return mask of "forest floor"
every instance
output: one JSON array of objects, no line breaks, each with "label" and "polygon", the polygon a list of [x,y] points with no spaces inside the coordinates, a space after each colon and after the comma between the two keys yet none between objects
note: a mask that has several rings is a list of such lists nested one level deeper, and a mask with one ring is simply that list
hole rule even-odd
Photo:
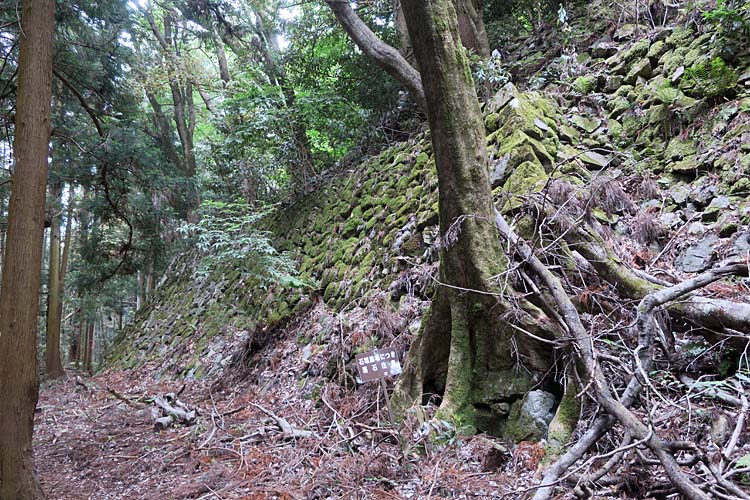
[{"label": "forest floor", "polygon": [[[440,444],[424,441],[417,419],[398,428],[389,425],[377,382],[345,390],[331,382],[322,388],[320,407],[302,397],[294,370],[295,356],[281,351],[292,342],[284,342],[274,350],[283,359],[269,379],[271,365],[260,372],[213,383],[133,382],[134,373],[110,370],[89,378],[71,369],[65,379],[43,384],[37,409],[34,450],[38,473],[49,499],[254,499],[366,499],[517,498],[530,483],[541,456],[542,445],[528,443],[512,448],[489,436],[456,437],[447,430]],[[155,431],[148,397],[182,391],[177,397],[198,411],[197,423]],[[292,437],[280,429],[279,418],[293,427],[294,431],[311,432],[309,437]]]}]

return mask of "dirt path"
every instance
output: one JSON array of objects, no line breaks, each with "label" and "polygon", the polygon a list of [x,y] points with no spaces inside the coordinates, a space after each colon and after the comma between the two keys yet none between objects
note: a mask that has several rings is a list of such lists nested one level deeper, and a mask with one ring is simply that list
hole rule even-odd
[{"label": "dirt path", "polygon": [[[416,421],[402,430],[402,437],[379,421],[380,412],[374,388],[359,388],[346,393],[333,383],[323,387],[319,406],[304,398],[295,377],[277,376],[260,391],[250,379],[233,385],[230,389],[196,383],[187,386],[179,398],[199,410],[198,424],[154,432],[150,408],[136,409],[122,402],[106,390],[110,387],[130,399],[179,391],[182,383],[134,384],[125,372],[109,372],[84,380],[90,389],[76,383],[74,372],[64,380],[43,386],[36,416],[35,448],[36,464],[45,491],[51,500],[166,499],[381,499],[500,498],[502,494],[524,485],[530,477],[529,468],[536,464],[535,450],[520,448],[512,454],[504,453],[499,443],[483,436],[456,440],[445,430],[446,446],[426,445],[419,437],[419,425]],[[296,429],[314,432],[312,437],[288,439],[264,409],[284,419]]]}]

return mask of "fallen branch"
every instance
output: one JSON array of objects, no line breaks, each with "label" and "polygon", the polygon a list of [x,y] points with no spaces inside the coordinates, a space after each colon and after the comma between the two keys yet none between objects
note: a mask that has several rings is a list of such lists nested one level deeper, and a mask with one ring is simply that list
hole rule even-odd
[{"label": "fallen branch", "polygon": [[163,396],[155,396],[152,401],[155,407],[152,411],[152,416],[154,419],[154,430],[157,431],[171,427],[175,423],[180,423],[187,426],[192,425],[196,422],[197,416],[196,410],[188,408],[185,404],[178,400],[172,392]]},{"label": "fallen branch", "polygon": [[123,402],[129,406],[136,409],[144,409],[147,405],[127,398],[116,391],[115,389],[108,387],[107,391],[111,394],[117,399]]},{"label": "fallen branch", "polygon": [[294,427],[285,419],[258,404],[250,402],[250,404],[263,412],[273,419],[281,430],[285,438],[291,439],[293,438],[297,438],[318,437],[314,432],[306,430],[301,430]]},{"label": "fallen branch", "polygon": [[[661,440],[656,434],[628,409],[622,398],[615,398],[610,389],[605,376],[598,362],[591,337],[583,325],[576,309],[559,280],[535,255],[532,249],[518,237],[499,212],[495,211],[495,222],[498,229],[513,246],[516,252],[545,285],[557,306],[567,328],[573,334],[575,347],[589,384],[593,389],[595,399],[607,413],[621,423],[633,438],[642,441],[658,458],[671,482],[688,500],[708,500],[709,496],[696,486],[682,470],[671,452],[669,444]],[[635,352],[643,372],[647,373],[652,361],[653,345],[657,325],[653,316],[655,309],[725,276],[747,272],[747,263],[731,263],[698,276],[683,283],[667,288],[647,293],[638,306],[636,323],[639,345]],[[569,465],[563,468],[550,468],[544,477],[540,488],[534,496],[534,500],[547,500],[552,494],[552,486]],[[633,399],[643,387],[635,375],[627,386],[633,393]],[[577,446],[578,456],[563,456],[560,461],[574,463],[587,450]],[[591,445],[608,430],[599,425],[600,430],[591,435]]]}]

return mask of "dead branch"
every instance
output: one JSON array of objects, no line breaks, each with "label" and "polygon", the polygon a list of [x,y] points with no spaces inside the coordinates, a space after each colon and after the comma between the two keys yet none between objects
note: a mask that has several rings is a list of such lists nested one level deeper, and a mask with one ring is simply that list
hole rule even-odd
[{"label": "dead branch", "polygon": [[285,419],[268,410],[260,405],[251,402],[250,404],[263,412],[273,419],[281,430],[286,439],[295,438],[318,437],[314,432],[306,430],[301,430],[294,427]]},{"label": "dead branch", "polygon": [[[575,347],[589,384],[593,389],[595,399],[607,413],[621,423],[634,438],[642,441],[658,458],[670,480],[685,497],[691,500],[708,500],[708,496],[681,470],[667,443],[662,440],[624,405],[622,400],[614,397],[597,359],[592,339],[583,325],[576,309],[559,280],[534,254],[532,249],[517,236],[497,210],[495,216],[496,225],[505,238],[512,244],[517,254],[546,286],[556,304],[568,330],[573,334]],[[635,352],[643,372],[647,373],[653,354],[653,341],[658,327],[654,317],[655,309],[725,276],[747,272],[747,263],[733,263],[702,274],[681,284],[649,293],[641,301],[637,310],[636,331],[640,340]],[[547,500],[552,492],[551,485],[560,478],[546,473],[541,486],[533,500]],[[634,377],[629,382],[635,382],[636,395],[640,390],[643,384]]]},{"label": "dead branch", "polygon": [[146,407],[146,405],[137,401],[132,400],[127,398],[116,391],[115,389],[108,387],[106,390],[116,398],[131,407],[137,409],[142,409]]}]

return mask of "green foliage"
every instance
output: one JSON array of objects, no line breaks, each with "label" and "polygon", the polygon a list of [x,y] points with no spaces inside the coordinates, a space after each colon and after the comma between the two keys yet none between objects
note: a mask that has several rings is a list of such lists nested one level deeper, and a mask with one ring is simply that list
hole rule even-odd
[{"label": "green foliage", "polygon": [[735,468],[745,468],[750,467],[750,454],[746,454],[741,457],[737,460],[735,464]]},{"label": "green foliage", "polygon": [[510,72],[503,62],[502,57],[499,51],[493,50],[490,58],[485,61],[480,60],[474,61],[475,83],[480,87],[489,84],[492,90],[496,91],[511,80]]},{"label": "green foliage", "polygon": [[728,94],[736,85],[738,78],[737,72],[728,66],[723,59],[719,57],[715,57],[709,61],[703,61],[696,63],[685,71],[684,77],[684,82],[687,87],[692,87],[694,94],[710,99],[724,96]]},{"label": "green foliage", "polygon": [[750,34],[750,4],[745,0],[717,0],[713,8],[702,13],[703,18],[721,31],[727,41],[742,45],[746,45]]},{"label": "green foliage", "polygon": [[185,223],[181,226],[180,231],[193,237],[196,245],[201,254],[201,260],[196,272],[200,276],[207,276],[220,269],[237,268],[243,276],[257,280],[261,285],[279,284],[283,286],[306,287],[306,283],[298,278],[294,263],[288,254],[278,252],[270,242],[270,233],[256,229],[257,224],[266,214],[262,212],[255,212],[244,202],[239,201],[231,203],[212,201],[204,201],[200,207],[199,212],[201,219],[197,224]]}]

